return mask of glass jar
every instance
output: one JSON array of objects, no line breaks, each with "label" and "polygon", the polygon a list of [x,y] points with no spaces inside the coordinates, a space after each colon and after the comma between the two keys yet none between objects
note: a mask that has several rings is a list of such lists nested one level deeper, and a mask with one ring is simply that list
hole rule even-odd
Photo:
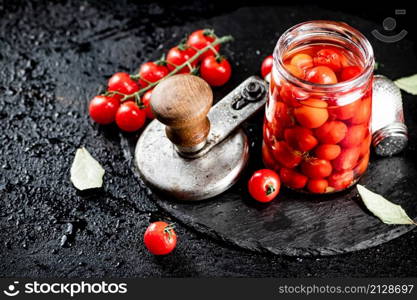
[{"label": "glass jar", "polygon": [[343,190],[355,184],[367,168],[370,154],[371,134],[370,122],[372,103],[372,83],[374,64],[373,50],[369,42],[361,33],[344,23],[328,21],[310,21],[295,26],[286,31],[279,39],[273,54],[274,59],[269,92],[269,98],[266,106],[263,133],[262,155],[264,164],[269,168],[279,172],[282,183],[292,189],[309,193],[329,193]]}]

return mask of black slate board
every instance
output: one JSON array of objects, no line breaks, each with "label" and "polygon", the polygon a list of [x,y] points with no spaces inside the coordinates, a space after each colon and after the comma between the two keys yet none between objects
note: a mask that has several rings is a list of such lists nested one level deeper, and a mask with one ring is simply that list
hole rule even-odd
[{"label": "black slate board", "polygon": [[[412,230],[414,226],[391,226],[383,224],[369,213],[358,198],[356,188],[335,195],[321,196],[310,196],[283,190],[275,201],[267,205],[255,203],[246,192],[247,178],[253,171],[262,167],[260,152],[262,113],[247,122],[245,127],[251,142],[251,161],[241,180],[230,190],[210,200],[198,203],[185,203],[174,201],[166,196],[153,194],[157,204],[185,224],[213,237],[250,250],[295,256],[333,255],[368,248],[388,241]],[[205,24],[197,23],[184,26],[184,32],[207,25],[216,29],[219,34],[233,33],[237,41],[225,49],[234,63],[234,74],[232,80],[224,87],[214,91],[218,100],[245,78],[258,72],[261,59],[271,52],[280,34],[294,24],[310,19],[335,19],[334,13],[330,12],[311,10],[310,15],[305,11],[301,15],[295,10],[284,8],[242,8],[230,14],[214,18]],[[413,119],[417,108],[410,95],[403,94],[407,124],[410,130],[410,144],[405,152],[395,157],[383,159],[373,156],[368,171],[359,183],[397,203],[401,204],[411,217],[417,216],[416,186],[417,182],[417,171],[415,165],[416,149],[414,132],[417,125]],[[356,17],[338,14],[336,19],[345,21],[362,31],[369,38],[375,49],[376,60],[381,65],[379,72],[393,79],[413,73],[417,68],[417,63],[412,42],[404,40],[396,44],[385,44],[373,38],[370,33],[377,25]],[[133,149],[138,135],[122,139],[122,144],[127,158],[134,172],[138,175],[133,162]],[[258,22],[259,15],[269,22]]]}]

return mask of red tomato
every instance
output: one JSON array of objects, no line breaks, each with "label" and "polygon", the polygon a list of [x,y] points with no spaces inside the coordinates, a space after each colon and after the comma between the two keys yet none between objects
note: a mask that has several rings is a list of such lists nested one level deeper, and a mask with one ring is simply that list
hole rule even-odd
[{"label": "red tomato", "polygon": [[230,79],[232,70],[229,62],[224,58],[217,58],[213,56],[209,56],[204,59],[201,64],[200,69],[200,73],[203,79],[207,81],[211,86],[222,86]]},{"label": "red tomato", "polygon": [[361,101],[357,100],[349,104],[342,106],[335,107],[329,108],[329,111],[330,115],[340,120],[347,120],[353,117],[357,112],[358,108],[361,103]]},{"label": "red tomato", "polygon": [[332,166],[329,161],[321,159],[313,158],[305,160],[302,164],[301,169],[302,173],[311,179],[321,179],[326,177],[330,175],[332,171]]},{"label": "red tomato", "polygon": [[[116,73],[109,79],[108,84],[108,91],[116,91],[125,94],[131,94],[139,90],[139,86],[135,81],[131,79],[129,74],[124,72],[120,72]],[[119,100],[124,97],[121,95],[115,95],[112,97],[114,97]]]},{"label": "red tomato", "polygon": [[324,124],[320,127],[315,130],[315,134],[319,141],[325,144],[336,144],[340,142],[345,136],[347,132],[347,127],[343,122],[339,121],[329,121]]},{"label": "red tomato", "polygon": [[350,123],[355,124],[360,124],[369,122],[371,114],[371,107],[372,103],[370,97],[368,97],[360,101],[360,104],[352,118],[350,119]]},{"label": "red tomato", "polygon": [[363,144],[365,136],[368,132],[368,128],[363,125],[354,125],[349,127],[345,137],[339,144],[343,147],[352,147],[359,146],[362,142]]},{"label": "red tomato", "polygon": [[303,70],[296,66],[290,64],[286,64],[284,68],[294,76],[300,79],[304,79],[304,74],[305,74],[304,70]]},{"label": "red tomato", "polygon": [[262,169],[255,172],[250,179],[248,183],[248,189],[251,196],[256,200],[260,202],[269,202],[273,200],[278,194],[280,189],[280,181],[279,177],[277,173],[271,170],[267,169]]},{"label": "red tomato", "polygon": [[153,83],[158,81],[166,76],[169,72],[167,67],[162,65],[160,65],[154,62],[146,62],[140,67],[139,74],[140,77],[139,82],[142,87],[144,87],[148,86],[148,82]]},{"label": "red tomato", "polygon": [[315,147],[318,143],[317,139],[313,136],[312,130],[308,129],[309,128],[297,127],[293,127],[295,128],[290,128],[285,130],[284,133],[285,138],[289,145],[295,149],[299,150],[303,152],[309,151]]},{"label": "red tomato", "polygon": [[364,140],[361,144],[360,149],[360,155],[363,156],[370,152],[370,148],[371,142],[372,137],[370,133],[368,131],[368,133]]},{"label": "red tomato", "polygon": [[305,176],[293,170],[285,168],[281,168],[280,173],[280,177],[283,183],[289,187],[295,189],[302,189],[306,185],[308,178]]},{"label": "red tomato", "polygon": [[370,152],[368,150],[368,153],[362,158],[358,164],[358,165],[355,169],[357,175],[362,175],[366,170],[368,166],[370,156]]},{"label": "red tomato", "polygon": [[321,144],[323,145],[319,145],[315,150],[316,157],[322,159],[330,161],[338,157],[341,152],[341,148],[339,145],[331,144]]},{"label": "red tomato", "polygon": [[360,149],[359,147],[355,147],[353,148],[348,148],[342,149],[342,151],[338,157],[332,161],[333,168],[338,171],[348,170],[352,170],[356,165],[358,161],[360,154]]},{"label": "red tomato", "polygon": [[267,56],[263,61],[261,67],[261,74],[264,79],[272,70],[273,62],[273,56],[271,55],[269,56]]},{"label": "red tomato", "polygon": [[309,95],[308,93],[299,88],[298,88],[287,82],[284,82],[281,87],[280,90],[280,97],[282,101],[289,105],[293,107],[299,107],[302,105],[299,101],[308,99]]},{"label": "red tomato", "polygon": [[277,161],[283,166],[289,168],[293,168],[300,164],[302,160],[302,154],[298,151],[291,149],[291,148],[286,142],[282,141],[276,142],[275,142],[272,148],[273,153],[272,153],[276,161]]},{"label": "red tomato", "polygon": [[176,245],[177,241],[177,236],[172,226],[171,226],[165,222],[159,221],[157,222],[151,223],[145,232],[144,237],[144,242],[146,247],[152,254],[157,255],[164,255],[168,254],[173,251]]},{"label": "red tomato", "polygon": [[111,123],[115,120],[115,116],[118,109],[120,105],[120,101],[114,97],[96,96],[90,101],[89,108],[89,113],[91,118],[96,122],[100,124],[107,124]]},{"label": "red tomato", "polygon": [[[171,48],[168,53],[166,58],[168,71],[171,71],[175,69],[175,66],[179,66],[181,65],[190,59],[196,54],[196,50],[193,49],[187,46],[181,47],[178,46]],[[177,73],[187,73],[191,72],[189,65],[185,67],[181,68],[179,72]],[[196,59],[190,66],[195,67],[197,63]]]},{"label": "red tomato", "polygon": [[325,193],[328,186],[328,184],[327,180],[323,179],[311,179],[308,181],[307,188],[311,193],[315,193],[319,194],[321,193]]},{"label": "red tomato", "polygon": [[146,117],[150,119],[154,119],[155,117],[152,111],[150,104],[152,92],[152,88],[151,90],[148,90],[142,97],[141,101],[144,106],[143,110],[145,111],[146,115]]},{"label": "red tomato", "polygon": [[275,170],[273,171],[278,171],[279,168],[277,163],[272,156],[270,152],[270,151],[265,143],[266,142],[263,142],[262,149],[262,156],[263,162],[266,167]]},{"label": "red tomato", "polygon": [[335,74],[331,68],[324,66],[317,66],[310,69],[306,72],[305,80],[313,83],[326,85],[330,84],[334,84],[338,82]]},{"label": "red tomato", "polygon": [[135,131],[141,128],[144,124],[146,119],[146,115],[145,111],[140,109],[133,101],[128,101],[123,103],[122,103],[117,111],[115,119],[118,127],[124,131],[131,132]]},{"label": "red tomato", "polygon": [[344,68],[343,68],[341,73],[340,75],[341,81],[347,81],[354,78],[358,77],[361,74],[362,70],[359,66],[349,66]]},{"label": "red tomato", "polygon": [[343,189],[347,187],[352,183],[354,177],[354,173],[351,169],[346,171],[336,172],[332,174],[327,178],[329,186],[334,188],[335,190],[339,190]]},{"label": "red tomato", "polygon": [[[189,47],[194,48],[198,50],[200,50],[204,48],[210,44],[215,41],[216,37],[211,30],[204,29],[206,30],[199,30],[195,31],[190,35],[189,36],[186,43]],[[212,51],[214,50],[209,50],[203,54],[199,57],[199,61],[209,56],[214,56],[217,54]],[[214,47],[217,52],[220,50],[220,44],[219,44]]]},{"label": "red tomato", "polygon": [[294,114],[297,121],[303,126],[309,128],[317,128],[323,125],[328,119],[327,102],[322,100],[310,98],[310,99],[302,101],[301,100],[302,106],[294,109]]},{"label": "red tomato", "polygon": [[315,65],[324,66],[325,66],[331,69],[335,72],[337,72],[341,69],[342,65],[341,62],[341,56],[342,56],[339,52],[334,49],[326,48],[325,48],[318,51],[314,60]]},{"label": "red tomato", "polygon": [[290,62],[290,64],[299,68],[300,69],[307,69],[313,67],[313,60],[311,56],[307,54],[303,53],[300,53],[293,56]]}]

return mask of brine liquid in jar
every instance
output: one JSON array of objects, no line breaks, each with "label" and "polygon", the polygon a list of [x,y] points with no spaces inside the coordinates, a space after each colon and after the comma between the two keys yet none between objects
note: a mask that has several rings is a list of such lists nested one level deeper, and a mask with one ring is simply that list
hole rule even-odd
[{"label": "brine liquid in jar", "polygon": [[[262,152],[264,165],[269,168],[279,172],[283,184],[292,189],[310,193],[326,193],[340,191],[354,184],[366,170],[369,163],[371,138],[370,125],[372,102],[372,72],[366,57],[358,47],[323,41],[318,38],[286,50],[276,49],[274,53],[274,65],[271,78],[269,94],[265,115]],[[373,54],[371,63],[373,69]]]}]

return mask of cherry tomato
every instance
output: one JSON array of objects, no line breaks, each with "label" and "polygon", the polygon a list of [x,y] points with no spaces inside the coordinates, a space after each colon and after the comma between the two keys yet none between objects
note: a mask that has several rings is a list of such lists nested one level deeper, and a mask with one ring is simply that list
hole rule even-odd
[{"label": "cherry tomato", "polygon": [[150,224],[146,230],[144,236],[144,242],[146,247],[152,254],[157,255],[164,255],[168,254],[173,251],[176,246],[177,240],[177,236],[172,226],[171,226],[165,222],[159,221]]},{"label": "cherry tomato", "polygon": [[347,120],[352,118],[357,112],[358,108],[361,103],[358,99],[355,101],[346,105],[329,108],[329,114],[334,117],[340,120]]},{"label": "cherry tomato", "polygon": [[324,124],[320,127],[315,130],[315,134],[319,141],[325,144],[336,144],[343,140],[347,132],[347,127],[343,122],[339,121],[329,121]]},{"label": "cherry tomato", "polygon": [[362,70],[359,66],[350,66],[343,68],[342,71],[340,75],[341,81],[347,81],[357,77],[361,74]]},{"label": "cherry tomato", "polygon": [[271,170],[267,169],[262,169],[255,172],[250,179],[248,183],[248,189],[251,196],[256,200],[260,202],[269,202],[273,200],[277,196],[279,192],[281,183],[279,177],[277,173]]},{"label": "cherry tomato", "polygon": [[355,169],[357,175],[362,175],[366,170],[368,166],[370,156],[370,152],[368,150],[368,153],[362,158],[358,164],[358,165]]},{"label": "cherry tomato", "polygon": [[307,54],[303,53],[300,53],[293,56],[290,62],[290,64],[297,67],[301,69],[305,69],[313,67],[313,60],[311,56]]},{"label": "cherry tomato", "polygon": [[318,51],[314,60],[315,65],[324,66],[325,66],[331,69],[335,72],[337,72],[341,69],[342,65],[341,62],[341,56],[342,56],[339,52],[334,49],[326,48],[325,48]]},{"label": "cherry tomato", "polygon": [[283,166],[289,168],[293,168],[300,164],[302,160],[302,155],[303,154],[298,151],[291,149],[291,148],[287,143],[283,141],[278,141],[280,142],[275,142],[272,148],[273,153],[272,153],[276,161],[277,161]]},{"label": "cherry tomato", "polygon": [[280,88],[280,97],[282,101],[289,105],[293,107],[299,107],[302,105],[299,101],[308,99],[309,95],[308,93],[299,88],[298,88],[287,82],[284,82]]},{"label": "cherry tomato", "polygon": [[355,147],[353,148],[347,148],[343,149],[338,157],[332,161],[332,165],[335,170],[339,171],[348,170],[352,170],[356,165],[358,161],[360,154],[360,149],[359,147]]},{"label": "cherry tomato", "polygon": [[315,153],[316,157],[322,159],[330,161],[338,157],[341,152],[341,148],[339,145],[331,144],[321,144],[323,145],[319,145],[315,150]]},{"label": "cherry tomato", "polygon": [[338,82],[336,76],[334,72],[331,68],[324,66],[317,66],[307,70],[305,77],[305,80],[313,83],[320,84],[328,85],[329,84],[334,84]]},{"label": "cherry tomato", "polygon": [[110,124],[115,120],[115,116],[118,109],[120,105],[120,101],[114,97],[96,96],[90,101],[89,108],[89,113],[91,118],[96,122],[100,124]]},{"label": "cherry tomato", "polygon": [[280,177],[283,183],[289,187],[295,189],[302,189],[306,185],[308,178],[305,176],[293,170],[285,168],[281,168],[280,173]]},{"label": "cherry tomato", "polygon": [[363,142],[361,143],[360,150],[360,155],[363,156],[370,152],[370,148],[371,142],[372,137],[370,133],[368,132],[367,136],[365,137]]},{"label": "cherry tomato", "polygon": [[273,171],[278,171],[279,168],[276,161],[275,161],[266,144],[263,141],[262,148],[262,156],[263,162],[266,167],[275,170]]},{"label": "cherry tomato", "polygon": [[302,106],[294,109],[294,114],[297,121],[303,126],[309,128],[317,128],[323,125],[327,121],[328,117],[327,105],[326,101],[311,98],[307,100],[301,101]]},{"label": "cherry tomato", "polygon": [[[139,85],[132,79],[131,79],[129,74],[124,72],[120,72],[116,73],[109,79],[108,84],[108,91],[116,91],[125,94],[131,94],[139,90]],[[114,95],[113,97],[119,100],[124,97],[121,95]]]},{"label": "cherry tomato", "polygon": [[319,194],[321,193],[325,193],[328,186],[328,181],[324,179],[311,179],[308,181],[307,188],[310,192]]},{"label": "cherry tomato", "polygon": [[303,152],[309,151],[315,147],[318,143],[317,139],[314,137],[311,129],[300,127],[293,127],[295,128],[290,128],[285,130],[284,133],[285,138],[289,145],[295,149],[299,150]]},{"label": "cherry tomato", "polygon": [[332,171],[332,166],[329,161],[321,159],[313,158],[304,161],[301,166],[302,173],[311,179],[321,179],[326,177],[330,175]]},{"label": "cherry tomato", "polygon": [[304,70],[303,70],[296,66],[294,65],[288,64],[286,65],[285,66],[286,70],[292,74],[294,76],[300,79],[304,79]]},{"label": "cherry tomato", "polygon": [[117,111],[115,119],[118,127],[124,131],[131,132],[135,131],[141,128],[144,124],[146,119],[146,115],[145,111],[140,109],[133,101],[128,101],[123,103],[122,103]]},{"label": "cherry tomato", "polygon": [[[205,30],[207,29],[203,30],[199,30],[195,31],[190,35],[189,36],[186,43],[189,47],[199,50],[204,48],[210,44],[214,41],[215,41],[216,37],[211,30]],[[212,51],[214,50],[209,50],[203,54],[199,57],[199,61],[209,56],[214,56],[217,54]],[[214,49],[218,52],[220,49],[220,44],[219,44],[214,47]]]},{"label": "cherry tomato", "polygon": [[355,124],[360,124],[369,122],[371,114],[371,105],[372,105],[370,96],[360,101],[360,104],[352,118],[350,119],[350,123]]},{"label": "cherry tomato", "polygon": [[[193,49],[187,46],[177,46],[172,48],[171,48],[168,53],[166,58],[168,71],[171,71],[175,69],[175,66],[179,66],[181,65],[190,59],[196,54],[196,50]],[[191,71],[188,65],[185,67],[181,68],[179,72],[177,73],[188,73]],[[196,59],[190,66],[195,67],[197,63]]]},{"label": "cherry tomato", "polygon": [[271,55],[269,56],[267,56],[263,61],[261,67],[261,74],[264,79],[272,70],[273,62],[273,56]]},{"label": "cherry tomato", "polygon": [[354,125],[349,127],[345,137],[344,138],[340,143],[341,147],[353,147],[358,146],[362,143],[363,143],[365,137],[368,132],[368,128],[363,125]]},{"label": "cherry tomato", "polygon": [[151,109],[150,102],[151,101],[152,89],[150,90],[148,90],[142,97],[141,101],[144,106],[143,110],[144,110],[148,119],[154,119],[155,117]]},{"label": "cherry tomato", "polygon": [[232,70],[230,64],[226,59],[221,57],[217,58],[213,56],[207,56],[202,62],[200,67],[200,71],[202,78],[208,82],[212,86],[222,86],[230,79]]},{"label": "cherry tomato", "polygon": [[152,83],[157,81],[165,77],[169,72],[167,67],[156,63],[154,62],[146,62],[140,67],[139,74],[140,77],[139,82],[142,87],[144,87],[148,86],[148,82]]},{"label": "cherry tomato", "polygon": [[334,188],[335,190],[339,190],[343,189],[347,187],[352,183],[354,177],[354,173],[351,169],[346,171],[336,172],[332,174],[327,178],[329,186]]}]

